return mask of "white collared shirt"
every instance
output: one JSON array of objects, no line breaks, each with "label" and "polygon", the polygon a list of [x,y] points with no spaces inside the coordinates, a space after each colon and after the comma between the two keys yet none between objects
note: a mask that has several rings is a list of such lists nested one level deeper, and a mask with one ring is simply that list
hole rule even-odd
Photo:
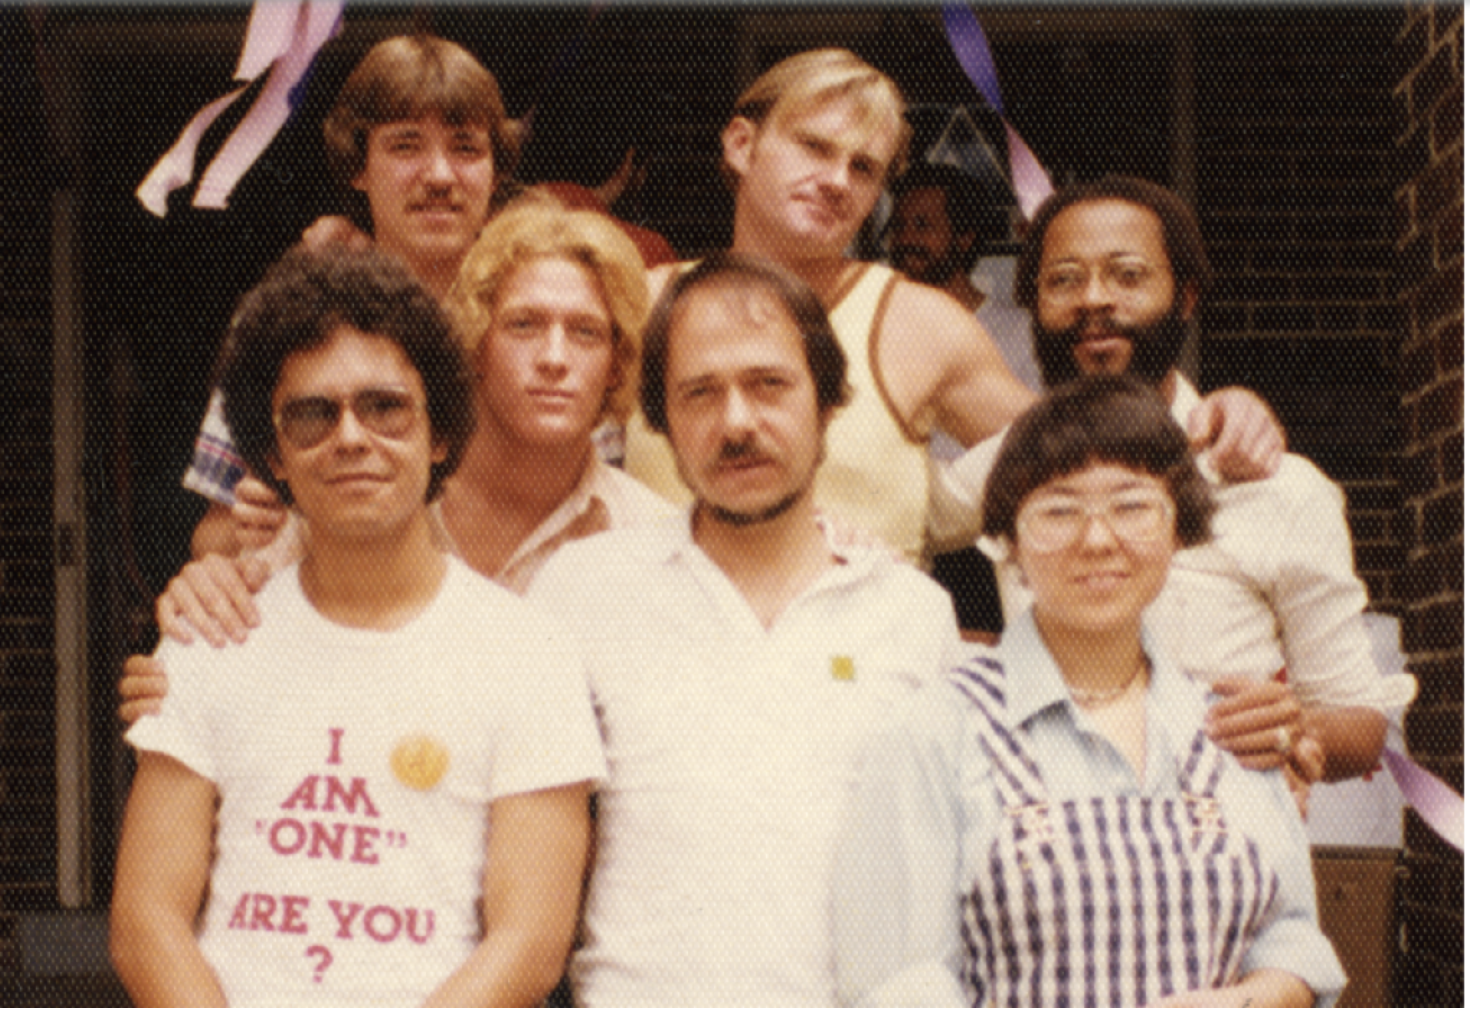
[{"label": "white collared shirt", "polygon": [[599,802],[597,857],[586,908],[584,943],[571,962],[578,1003],[591,1006],[829,1006],[835,1001],[829,921],[830,873],[839,810],[851,779],[854,753],[869,729],[912,691],[932,680],[958,656],[959,647],[950,599],[936,584],[879,550],[855,549],[820,575],[767,629],[732,582],[692,540],[688,514],[654,526],[606,533],[565,547],[535,580],[529,594],[573,629],[584,651],[611,774]]},{"label": "white collared shirt", "polygon": [[[649,524],[677,513],[676,508],[620,469],[610,466],[593,453],[588,466],[574,491],[520,543],[505,564],[491,579],[518,594],[525,594],[536,574],[551,556],[567,542],[609,530]],[[463,556],[444,523],[441,501],[435,501],[430,511],[436,543],[443,550],[457,556]]]},{"label": "white collared shirt", "polygon": [[[565,543],[607,530],[649,524],[677,513],[676,508],[621,470],[607,464],[594,454],[573,492],[518,545],[504,566],[489,579],[522,596],[541,567]],[[273,542],[258,554],[270,564],[274,573],[303,557],[308,526],[294,509]],[[429,508],[432,537],[437,548],[456,557],[464,558],[444,522],[441,500],[435,500]]]}]

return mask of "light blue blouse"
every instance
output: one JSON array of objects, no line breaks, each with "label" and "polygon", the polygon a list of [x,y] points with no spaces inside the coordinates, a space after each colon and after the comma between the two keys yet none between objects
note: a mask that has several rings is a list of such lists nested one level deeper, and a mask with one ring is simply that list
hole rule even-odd
[{"label": "light blue blouse", "polygon": [[[839,847],[834,907],[839,993],[850,1006],[968,1006],[961,982],[961,897],[976,866],[964,846],[986,837],[972,832],[1002,819],[989,761],[979,741],[980,713],[957,688],[945,682],[924,689],[865,750]],[[1087,713],[1074,704],[1029,611],[1011,624],[995,654],[1007,674],[1006,719],[1029,734],[1041,774],[1054,798],[1178,794],[1176,760],[1186,755],[1206,712],[1205,691],[1151,650],[1152,676],[1146,698],[1146,757],[1142,781],[1113,743],[1091,726]],[[1257,842],[1265,866],[1278,874],[1280,890],[1261,931],[1246,953],[1241,975],[1263,968],[1281,969],[1300,977],[1314,992],[1318,1006],[1331,1006],[1346,982],[1340,964],[1317,923],[1314,881],[1305,831],[1281,772],[1253,773],[1232,763],[1224,772],[1217,794],[1225,819]]]}]

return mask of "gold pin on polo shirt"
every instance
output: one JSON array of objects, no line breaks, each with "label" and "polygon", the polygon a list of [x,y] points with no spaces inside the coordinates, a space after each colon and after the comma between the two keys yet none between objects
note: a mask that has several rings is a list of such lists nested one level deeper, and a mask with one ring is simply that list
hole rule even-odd
[{"label": "gold pin on polo shirt", "polygon": [[855,679],[856,673],[855,661],[850,655],[833,655],[830,660],[830,669],[833,680],[850,681]]}]

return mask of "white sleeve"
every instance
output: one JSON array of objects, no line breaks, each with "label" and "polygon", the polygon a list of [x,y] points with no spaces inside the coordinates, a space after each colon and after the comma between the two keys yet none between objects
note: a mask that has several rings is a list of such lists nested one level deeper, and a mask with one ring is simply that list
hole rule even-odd
[{"label": "white sleeve", "polygon": [[1306,491],[1289,521],[1289,535],[1279,543],[1286,554],[1272,578],[1271,596],[1280,631],[1282,651],[1292,687],[1304,705],[1339,707],[1355,706],[1380,707],[1379,679],[1363,614],[1367,604],[1366,590],[1355,573],[1351,538],[1345,519],[1343,495],[1337,485],[1311,468]]},{"label": "white sleeve", "polygon": [[976,445],[951,462],[940,462],[930,457],[930,492],[928,526],[930,541],[940,550],[957,548],[974,542],[980,531],[984,486],[997,457],[1006,429]]},{"label": "white sleeve", "polygon": [[213,740],[208,726],[205,696],[212,681],[221,678],[210,670],[208,663],[212,653],[229,649],[215,649],[203,643],[187,646],[164,637],[154,655],[168,675],[169,685],[158,714],[141,717],[125,734],[126,741],[137,750],[159,753],[175,759],[202,777],[212,781],[217,780],[216,761],[209,747]]},{"label": "white sleeve", "polygon": [[586,781],[600,782],[606,779],[606,767],[582,660],[569,633],[549,620],[533,613],[523,632],[525,651],[520,655],[506,715],[496,745],[490,792],[492,798]]}]

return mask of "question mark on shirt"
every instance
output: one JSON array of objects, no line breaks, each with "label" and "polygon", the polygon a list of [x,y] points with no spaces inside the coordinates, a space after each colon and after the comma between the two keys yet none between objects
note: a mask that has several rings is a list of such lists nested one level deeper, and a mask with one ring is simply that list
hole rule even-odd
[{"label": "question mark on shirt", "polygon": [[320,982],[326,970],[333,963],[333,956],[328,948],[319,943],[308,948],[305,953],[307,957],[319,956],[319,963],[314,976],[313,982]]}]

